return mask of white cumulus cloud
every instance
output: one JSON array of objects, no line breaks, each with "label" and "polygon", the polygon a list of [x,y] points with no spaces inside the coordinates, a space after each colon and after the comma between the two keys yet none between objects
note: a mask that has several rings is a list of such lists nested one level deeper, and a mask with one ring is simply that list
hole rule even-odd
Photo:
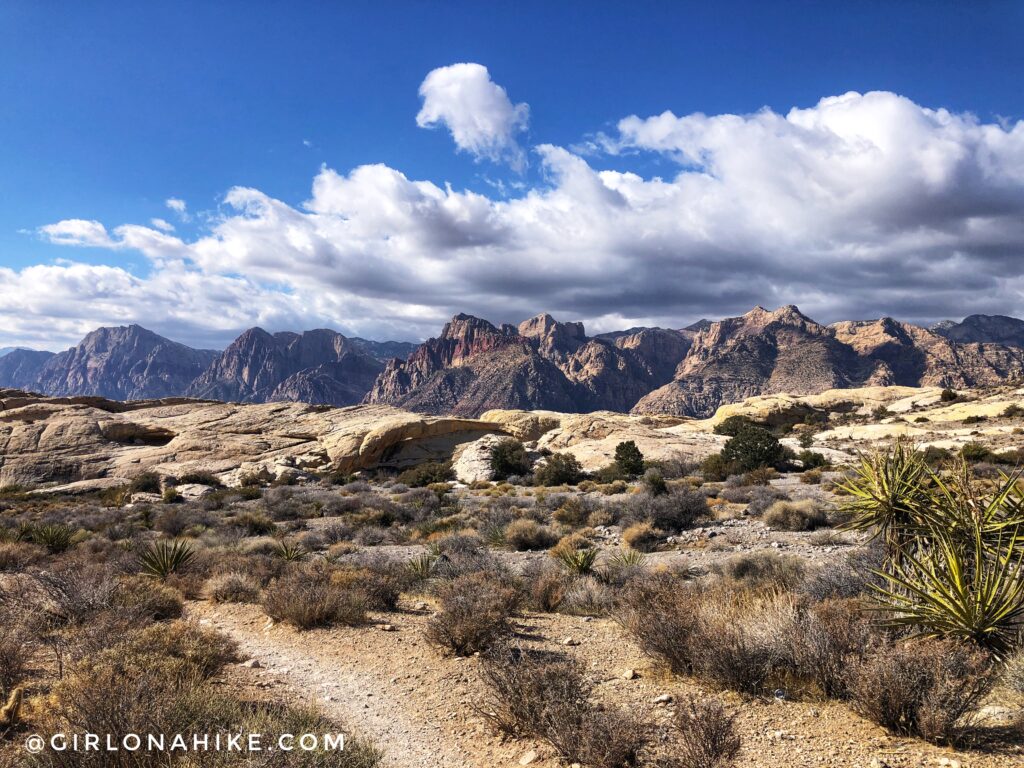
[{"label": "white cumulus cloud", "polygon": [[475,63],[457,63],[430,71],[418,90],[424,103],[415,120],[420,127],[446,126],[458,148],[468,152],[478,159],[485,158],[494,161],[508,161],[515,169],[521,169],[525,162],[525,155],[517,140],[517,134],[527,127],[529,119],[529,108],[526,103],[512,104],[504,88],[492,80],[486,67]]},{"label": "white cumulus cloud", "polygon": [[646,178],[627,170],[598,170],[576,152],[549,144],[536,147],[544,181],[508,199],[411,178],[387,165],[362,165],[343,173],[326,167],[314,177],[309,199],[300,204],[276,199],[253,187],[228,190],[221,213],[191,240],[155,228],[70,219],[40,229],[54,243],[136,251],[148,257],[152,269],[142,278],[118,268],[71,264],[0,271],[0,326],[9,329],[3,343],[28,343],[47,333],[67,339],[100,322],[133,320],[191,342],[223,341],[248,324],[300,328],[325,325],[372,338],[417,338],[436,334],[446,317],[463,310],[497,321],[515,321],[543,310],[605,330],[644,322],[676,327],[696,319],[741,313],[753,306],[795,303],[821,322],[891,315],[921,322],[978,312],[1024,315],[1024,123],[986,123],[975,116],[924,107],[893,93],[839,95],[781,115],[768,109],[746,115],[627,116],[602,143],[609,153],[601,165],[615,165],[617,153],[655,152],[670,162],[671,174]]}]

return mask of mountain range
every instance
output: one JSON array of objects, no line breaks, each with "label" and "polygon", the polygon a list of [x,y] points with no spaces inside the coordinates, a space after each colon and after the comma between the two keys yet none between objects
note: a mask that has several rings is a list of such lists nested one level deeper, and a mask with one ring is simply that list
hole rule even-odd
[{"label": "mountain range", "polygon": [[256,327],[245,331],[223,351],[193,349],[135,325],[96,329],[70,350],[56,353],[17,348],[0,355],[0,387],[30,390],[56,396],[93,395],[122,400],[180,396],[242,402],[298,401],[334,405],[381,403],[426,413],[474,416],[493,408],[543,409],[570,412],[605,410],[707,417],[721,404],[768,393],[808,394],[829,389],[872,385],[943,386],[957,388],[996,384],[1024,378],[1024,321],[1006,316],[972,315],[959,322],[945,321],[927,329],[890,318],[819,324],[791,305],[771,311],[758,307],[739,317],[701,321],[684,329],[638,328],[587,336],[582,322],[560,322],[543,313],[517,325],[498,325],[461,313],[446,324],[439,336],[422,343],[367,341],[325,329],[272,333]]}]

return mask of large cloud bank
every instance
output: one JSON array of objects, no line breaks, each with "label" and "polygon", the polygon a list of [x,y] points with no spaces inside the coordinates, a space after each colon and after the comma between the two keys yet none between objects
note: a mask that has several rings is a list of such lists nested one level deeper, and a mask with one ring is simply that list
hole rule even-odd
[{"label": "large cloud bank", "polygon": [[[72,340],[96,324],[136,321],[193,343],[219,343],[247,324],[295,328],[325,325],[371,337],[417,338],[434,334],[449,315],[464,310],[499,321],[519,319],[543,310],[599,330],[641,323],[666,325],[742,312],[754,305],[796,304],[821,321],[889,315],[920,321],[975,312],[1024,313],[1024,123],[998,124],[919,105],[890,92],[827,97],[811,108],[741,115],[629,116],[613,132],[590,141],[606,166],[631,153],[657,153],[677,169],[670,178],[643,178],[633,173],[594,169],[594,157],[543,143],[530,150],[542,179],[514,199],[500,199],[408,177],[384,165],[364,165],[343,173],[325,167],[314,179],[310,199],[298,205],[271,198],[255,188],[232,188],[221,213],[197,239],[180,239],[168,227],[116,226],[72,218],[41,228],[52,242],[144,254],[151,267],[143,277],[117,267],[70,263],[0,271],[0,319],[10,342]],[[432,72],[422,86],[422,125],[445,124],[458,147],[488,160],[514,160],[516,131],[526,120],[525,105],[514,106],[481,66],[459,65]]]}]

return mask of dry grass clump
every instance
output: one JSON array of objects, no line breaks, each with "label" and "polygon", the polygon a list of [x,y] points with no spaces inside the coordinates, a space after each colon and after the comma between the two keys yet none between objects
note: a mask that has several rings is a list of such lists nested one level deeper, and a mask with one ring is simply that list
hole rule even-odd
[{"label": "dry grass clump", "polygon": [[548,562],[542,562],[528,565],[521,577],[524,587],[527,604],[533,610],[550,613],[556,611],[564,601],[569,580],[563,570]]},{"label": "dry grass clump", "polygon": [[677,709],[673,723],[678,734],[678,739],[671,758],[664,764],[666,768],[725,768],[732,765],[741,747],[741,739],[735,729],[735,715],[728,714],[719,700],[711,697],[701,699],[691,698]]},{"label": "dry grass clump", "polygon": [[0,572],[20,572],[31,566],[41,562],[47,555],[46,549],[35,544],[17,541],[8,542],[0,541]]},{"label": "dry grass clump", "polygon": [[480,674],[488,690],[488,698],[477,710],[500,731],[513,735],[533,736],[550,744],[566,762],[574,762],[598,768],[620,768],[637,764],[648,739],[642,724],[627,713],[616,709],[599,709],[588,701],[591,690],[577,663],[560,655],[527,652],[507,644],[500,644],[482,657]]},{"label": "dry grass clump", "polygon": [[288,623],[300,629],[306,629],[337,624],[355,626],[365,622],[366,602],[365,594],[349,585],[336,583],[332,579],[332,570],[320,564],[296,564],[268,586],[264,593],[262,604],[264,610],[271,619]]},{"label": "dry grass clump", "polygon": [[1024,649],[1023,647],[1007,658],[1004,664],[1003,672],[1001,680],[1004,686],[1013,692],[1024,697]]},{"label": "dry grass clump", "polygon": [[467,656],[487,649],[496,641],[510,632],[509,617],[517,609],[520,597],[516,591],[508,587],[502,580],[487,572],[471,572],[459,576],[441,586],[438,595],[442,609],[430,619],[426,629],[426,635],[429,640],[459,656]]},{"label": "dry grass clump", "polygon": [[507,546],[516,551],[532,551],[549,549],[558,542],[559,536],[555,531],[528,518],[522,518],[511,522],[504,530],[504,540]]},{"label": "dry grass clump", "polygon": [[812,499],[804,499],[797,501],[777,501],[764,513],[763,518],[766,525],[774,530],[799,531],[811,531],[828,525],[828,517],[826,512],[819,502]]},{"label": "dry grass clump", "polygon": [[161,656],[186,662],[200,677],[207,678],[215,674],[228,663],[239,660],[237,645],[226,636],[184,620],[171,622],[154,624],[142,630],[127,641],[125,651],[128,655]]},{"label": "dry grass clump", "polygon": [[849,672],[866,659],[881,641],[881,635],[874,627],[870,614],[865,611],[863,602],[858,599],[828,599],[812,605],[801,617],[801,625],[796,646],[797,665],[802,674],[809,677],[820,693],[828,698],[845,699],[848,695]]},{"label": "dry grass clump", "polygon": [[750,587],[778,587],[786,589],[794,589],[803,582],[806,574],[806,568],[803,560],[796,556],[783,555],[771,550],[764,550],[755,552],[735,555],[716,566],[716,570],[729,580],[742,583]]},{"label": "dry grass clump", "polygon": [[853,707],[865,717],[897,733],[919,736],[934,743],[955,743],[965,734],[978,707],[994,685],[996,672],[989,655],[983,651],[952,641],[923,640],[889,644],[850,671],[849,692]]},{"label": "dry grass clump", "polygon": [[622,534],[623,540],[628,547],[639,552],[648,553],[656,551],[663,540],[663,536],[648,522],[640,522],[627,527]]},{"label": "dry grass clump", "polygon": [[119,582],[119,588],[114,597],[115,606],[127,609],[137,615],[156,621],[163,621],[181,617],[184,609],[183,596],[179,590],[169,585],[140,576],[123,577]]},{"label": "dry grass clump", "polygon": [[255,603],[259,600],[260,586],[259,581],[249,574],[236,571],[232,571],[215,575],[206,582],[204,589],[207,598],[213,603]]}]

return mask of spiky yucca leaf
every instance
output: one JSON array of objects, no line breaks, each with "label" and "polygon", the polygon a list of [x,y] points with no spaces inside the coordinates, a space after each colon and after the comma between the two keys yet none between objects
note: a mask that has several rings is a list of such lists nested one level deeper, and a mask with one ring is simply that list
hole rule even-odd
[{"label": "spiky yucca leaf", "polygon": [[646,554],[630,548],[623,548],[610,557],[608,562],[610,567],[619,568],[626,568],[641,567],[645,566],[648,558]]},{"label": "spiky yucca leaf", "polygon": [[184,569],[194,558],[195,554],[193,548],[186,542],[176,539],[171,541],[161,540],[151,543],[139,556],[139,562],[143,574],[156,578],[165,579],[170,575]]},{"label": "spiky yucca leaf", "polygon": [[597,550],[593,548],[557,547],[551,552],[567,570],[578,575],[586,575],[592,573],[598,554]]},{"label": "spiky yucca leaf", "polygon": [[892,553],[900,548],[908,536],[923,529],[925,521],[922,510],[930,500],[929,484],[931,477],[926,464],[907,442],[898,439],[891,451],[880,451],[861,457],[853,476],[837,486],[849,497],[842,507],[851,517],[842,527],[848,530],[868,531],[883,537]]},{"label": "spiky yucca leaf", "polygon": [[927,636],[969,640],[1002,656],[1012,647],[1024,616],[1024,581],[1021,570],[1024,560],[1024,549],[1013,546],[1019,535],[1019,530],[1004,530],[995,541],[986,541],[980,522],[974,521],[969,540],[949,528],[932,528],[928,542],[923,544],[913,553],[906,551],[891,572],[876,572],[886,580],[885,586],[873,585],[882,608],[890,614],[885,623],[891,626],[911,628]]},{"label": "spiky yucca leaf", "polygon": [[274,551],[275,556],[287,562],[297,562],[305,560],[308,553],[300,544],[284,541],[278,541]]}]

